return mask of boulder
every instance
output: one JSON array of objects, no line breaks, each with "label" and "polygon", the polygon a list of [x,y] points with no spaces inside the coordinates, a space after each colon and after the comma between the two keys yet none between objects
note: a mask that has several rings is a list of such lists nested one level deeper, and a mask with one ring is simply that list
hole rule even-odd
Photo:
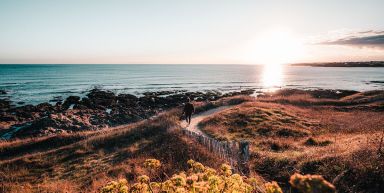
[{"label": "boulder", "polygon": [[11,106],[11,101],[7,99],[0,99],[0,109],[1,111],[5,111],[5,110],[10,108]]},{"label": "boulder", "polygon": [[89,107],[96,109],[98,109],[104,107],[110,107],[116,104],[117,100],[117,99],[114,93],[109,91],[105,91],[97,89],[92,89],[88,95],[87,93],[87,96],[89,100],[91,106]]},{"label": "boulder", "polygon": [[69,96],[64,102],[62,106],[63,109],[67,109],[71,106],[70,105],[74,104],[78,104],[80,100],[80,97],[78,96]]}]

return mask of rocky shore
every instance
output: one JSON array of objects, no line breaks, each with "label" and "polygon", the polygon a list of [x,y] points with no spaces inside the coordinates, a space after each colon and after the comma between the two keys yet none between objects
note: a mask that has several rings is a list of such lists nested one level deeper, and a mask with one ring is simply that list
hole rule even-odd
[{"label": "rocky shore", "polygon": [[44,103],[36,105],[25,105],[17,107],[13,106],[11,101],[7,99],[0,99],[0,139],[6,140],[16,138],[21,138],[39,136],[88,130],[97,130],[103,128],[136,122],[151,117],[164,110],[174,107],[180,106],[187,101],[187,96],[197,101],[214,101],[224,97],[239,95],[250,95],[254,93],[254,90],[245,90],[223,94],[217,91],[197,92],[189,92],[180,90],[174,91],[146,92],[140,97],[129,94],[116,94],[110,91],[97,89],[93,89],[84,97],[74,96],[70,96],[63,101],[59,98],[55,99],[56,104]]}]

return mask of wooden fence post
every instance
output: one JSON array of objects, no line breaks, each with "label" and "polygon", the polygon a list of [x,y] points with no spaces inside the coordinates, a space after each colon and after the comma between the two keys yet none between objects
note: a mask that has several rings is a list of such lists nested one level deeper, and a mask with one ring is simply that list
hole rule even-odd
[{"label": "wooden fence post", "polygon": [[239,143],[239,148],[240,152],[239,159],[239,164],[238,162],[239,169],[242,174],[248,175],[250,171],[249,170],[248,164],[249,156],[249,142],[244,140],[241,140]]}]

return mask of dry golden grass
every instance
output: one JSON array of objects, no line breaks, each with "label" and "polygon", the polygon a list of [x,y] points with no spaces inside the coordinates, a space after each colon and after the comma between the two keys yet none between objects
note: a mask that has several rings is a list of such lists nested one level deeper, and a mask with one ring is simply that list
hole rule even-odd
[{"label": "dry golden grass", "polygon": [[[141,163],[148,158],[155,158],[161,160],[163,164],[162,170],[156,175],[164,178],[174,173],[187,169],[187,160],[192,159],[199,161],[208,166],[216,168],[223,162],[197,143],[181,134],[179,124],[180,109],[174,109],[160,114],[152,119],[128,125],[100,131],[91,131],[19,140],[0,142],[0,192],[94,192],[111,180],[122,177],[132,181],[138,176],[145,173]],[[239,97],[225,98],[212,103],[196,103],[197,111],[202,111],[222,105],[237,104],[249,99],[245,97]]]},{"label": "dry golden grass", "polygon": [[[30,153],[26,151],[19,152],[15,155],[10,155],[9,151],[15,151],[29,147],[33,144],[43,143],[47,145],[51,144],[52,137],[46,137],[35,140],[8,142],[2,144],[2,153],[7,156],[2,158],[0,162],[0,189],[4,192],[16,192],[20,191],[29,192],[35,191],[50,192],[78,192],[73,190],[82,190],[88,192],[95,191],[108,181],[115,178],[122,176],[128,179],[132,180],[142,173],[141,163],[147,158],[152,157],[162,160],[164,164],[164,168],[160,176],[170,174],[176,171],[185,169],[187,165],[186,163],[188,159],[194,159],[216,168],[221,161],[214,157],[202,147],[198,145],[194,142],[182,136],[180,132],[176,129],[169,129],[177,127],[177,116],[178,112],[171,112],[163,114],[152,120],[146,121],[122,128],[89,134],[74,134],[83,137],[71,143],[61,143],[65,145],[53,149],[48,148],[36,150]],[[63,138],[74,138],[77,136],[55,136]]]},{"label": "dry golden grass", "polygon": [[[210,103],[196,103],[196,111],[200,112],[223,105],[236,105],[206,120],[201,123],[202,129],[210,135],[220,139],[229,139],[233,140],[246,139],[251,142],[251,154],[250,167],[253,173],[261,174],[267,181],[276,180],[287,189],[290,175],[296,172],[324,175],[327,180],[333,182],[340,192],[374,192],[383,189],[384,163],[384,147],[383,141],[384,115],[380,109],[380,93],[356,94],[339,98],[324,98],[318,99],[309,94],[264,97],[255,101],[253,98],[241,96],[223,99]],[[193,159],[216,169],[219,163],[224,163],[197,143],[180,134],[178,123],[181,114],[180,110],[171,110],[152,119],[112,129],[10,141],[0,143],[0,192],[94,192],[111,180],[125,178],[132,181],[142,174],[146,174],[142,166],[143,161],[148,158],[160,159],[164,167],[154,175],[164,179],[187,168],[186,160]]]},{"label": "dry golden grass", "polygon": [[[369,94],[359,93],[352,96],[344,96],[339,99],[331,98],[317,99],[308,94],[291,95],[285,96],[280,95],[263,98],[259,100],[238,105],[203,120],[199,126],[208,134],[218,139],[225,140],[248,140],[251,144],[251,168],[268,180],[275,180],[283,184],[288,182],[289,176],[296,172],[324,175],[328,180],[333,181],[338,185],[339,192],[374,192],[383,188],[384,180],[384,162],[383,145],[384,113],[376,108],[361,108],[361,106],[366,107],[383,100],[382,92],[374,92]],[[345,108],[335,108],[341,105]],[[365,181],[358,178],[364,177]],[[359,101],[353,101],[356,97]],[[343,103],[348,100],[348,104]]]}]

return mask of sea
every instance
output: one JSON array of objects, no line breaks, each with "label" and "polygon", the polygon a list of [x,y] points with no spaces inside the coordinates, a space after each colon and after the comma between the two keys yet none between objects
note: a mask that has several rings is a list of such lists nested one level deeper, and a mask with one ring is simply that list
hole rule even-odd
[{"label": "sea", "polygon": [[19,64],[15,65],[1,64],[0,69],[0,89],[7,94],[0,94],[0,98],[7,98],[17,105],[34,104],[51,101],[53,103],[54,99],[64,99],[69,95],[85,96],[90,89],[97,88],[113,91],[117,94],[122,93],[141,95],[145,92],[182,90],[189,91],[208,91],[215,90],[223,93],[248,89],[252,89],[256,91],[275,90],[283,88],[351,90],[363,91],[384,89],[384,68],[362,67],[311,67],[276,65],[202,65],[148,64],[133,65],[95,64]]}]

